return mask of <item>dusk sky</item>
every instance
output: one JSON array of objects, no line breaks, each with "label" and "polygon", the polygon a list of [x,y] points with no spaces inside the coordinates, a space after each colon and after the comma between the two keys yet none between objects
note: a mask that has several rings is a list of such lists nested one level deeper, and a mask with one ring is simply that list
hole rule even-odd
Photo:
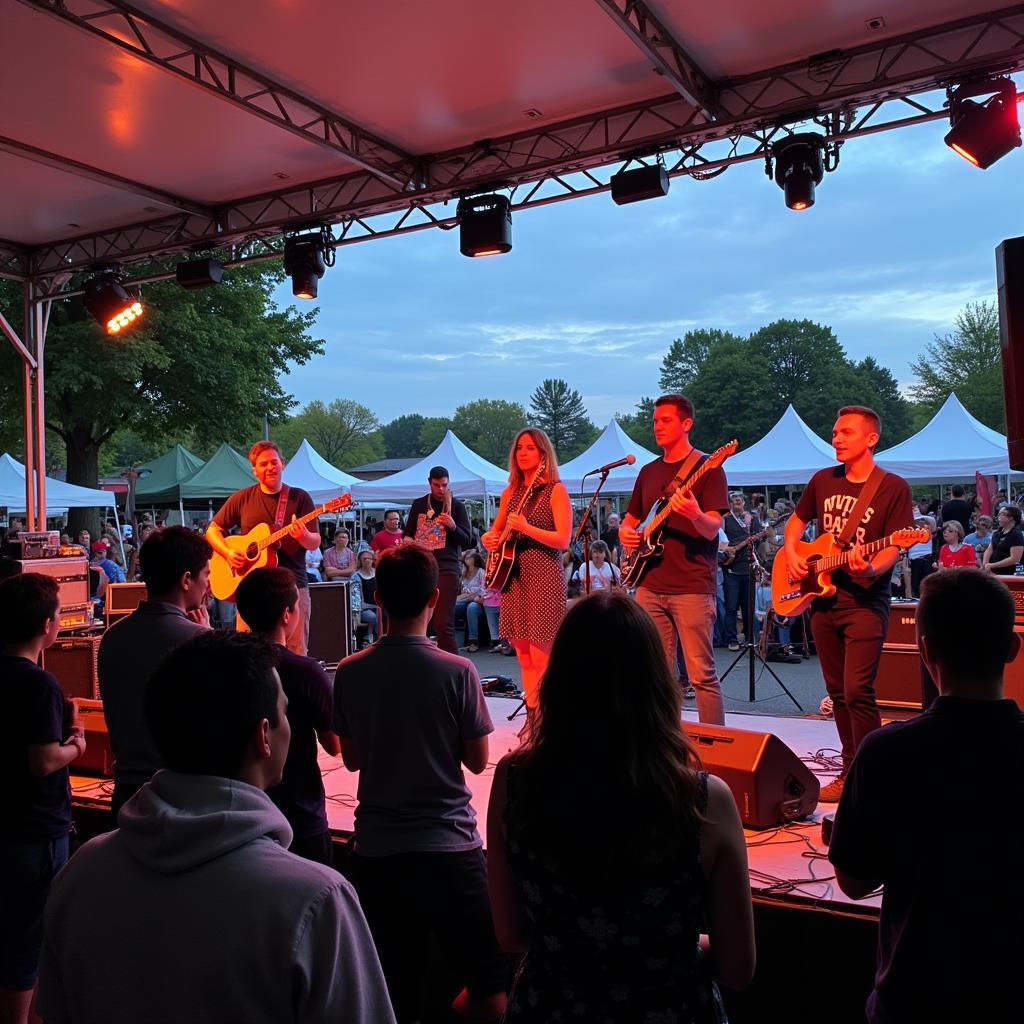
[{"label": "dusk sky", "polygon": [[[1014,189],[1022,176],[1024,153],[1018,149],[985,172],[971,166],[942,143],[948,123],[942,121],[847,142],[838,168],[818,188],[816,206],[800,214],[785,209],[782,193],[757,162],[735,166],[709,182],[677,177],[667,198],[617,208],[606,194],[514,214],[512,253],[475,261],[459,255],[457,231],[431,230],[344,247],[320,284],[318,334],[327,340],[326,354],[292,373],[284,383],[301,405],[313,399],[358,398],[385,423],[399,414],[451,415],[459,404],[479,398],[504,398],[528,405],[530,392],[546,377],[563,377],[582,394],[591,418],[601,426],[616,412],[631,412],[639,396],[656,394],[660,362],[671,341],[692,327],[717,327],[744,334],[778,318],[807,318],[831,326],[852,359],[873,355],[905,386],[912,382],[910,364],[934,336],[952,331],[955,317],[967,302],[995,298],[994,249],[1002,239],[1024,233]],[[282,305],[293,301],[287,285],[276,296]]]}]

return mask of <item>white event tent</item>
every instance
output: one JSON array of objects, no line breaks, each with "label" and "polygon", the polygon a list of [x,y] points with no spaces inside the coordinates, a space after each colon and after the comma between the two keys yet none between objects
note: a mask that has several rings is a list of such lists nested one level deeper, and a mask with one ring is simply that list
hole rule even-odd
[{"label": "white event tent", "polygon": [[777,422],[765,436],[748,448],[742,449],[725,463],[724,469],[730,486],[743,486],[803,484],[818,470],[835,465],[836,461],[832,447],[812,431],[790,404]]},{"label": "white event tent", "polygon": [[309,493],[315,504],[319,505],[327,502],[343,493],[349,492],[352,486],[360,482],[359,479],[333,466],[314,449],[307,439],[303,439],[298,449],[288,462],[282,475],[283,481],[290,487],[302,488]]},{"label": "white event tent", "polygon": [[[100,507],[112,507],[116,510],[116,500],[113,492],[82,487],[46,476],[47,511],[49,515],[61,514],[69,508]],[[8,453],[3,453],[0,457],[0,505],[19,512],[24,510],[26,493],[25,484],[25,467]]]},{"label": "white event tent", "polygon": [[983,424],[969,413],[952,392],[941,408],[921,430],[902,442],[877,455],[877,461],[883,468],[908,480],[937,482],[973,478],[978,470],[984,475],[1006,476],[1010,472],[1006,438]]},{"label": "white event tent", "polygon": [[386,501],[407,503],[427,493],[429,469],[437,465],[445,466],[449,473],[449,486],[454,497],[483,500],[486,506],[488,498],[500,496],[508,481],[508,472],[489,462],[470,449],[449,429],[440,443],[431,453],[415,464],[393,475],[372,481],[357,481],[350,490],[358,502]]},{"label": "white event tent", "polygon": [[585,485],[587,494],[592,494],[600,479],[600,475],[583,476],[605,465],[622,459],[631,454],[635,456],[636,462],[632,465],[621,466],[611,470],[601,494],[622,494],[631,492],[642,467],[658,457],[630,438],[613,418],[593,444],[580,455],[559,467],[560,478],[573,497],[578,496]]}]

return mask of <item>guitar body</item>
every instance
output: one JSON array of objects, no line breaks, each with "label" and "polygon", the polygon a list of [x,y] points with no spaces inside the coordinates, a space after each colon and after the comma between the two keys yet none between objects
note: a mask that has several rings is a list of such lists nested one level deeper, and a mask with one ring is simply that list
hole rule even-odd
[{"label": "guitar body", "polygon": [[484,581],[486,587],[500,591],[504,591],[508,585],[515,563],[517,552],[517,538],[511,537],[488,555]]},{"label": "guitar body", "polygon": [[661,557],[664,552],[664,544],[659,540],[660,529],[656,537],[644,539],[641,543],[631,554],[625,552],[620,565],[621,584],[628,587],[637,587],[651,567],[653,562]]},{"label": "guitar body", "polygon": [[271,528],[269,524],[258,524],[247,535],[228,535],[223,538],[226,545],[233,550],[243,551],[248,560],[247,564],[236,570],[218,552],[214,552],[210,561],[210,589],[214,597],[224,601],[232,599],[241,580],[253,569],[277,565],[276,549],[260,544],[270,538]]},{"label": "guitar body", "polygon": [[788,561],[783,550],[778,552],[772,565],[772,607],[776,614],[783,617],[797,616],[807,609],[814,600],[820,597],[829,597],[836,593],[836,588],[832,583],[832,571],[815,573],[814,562],[837,554],[840,550],[831,533],[824,533],[811,542],[798,542],[795,547],[799,555],[809,560],[808,575],[801,580],[794,580],[790,577]]}]

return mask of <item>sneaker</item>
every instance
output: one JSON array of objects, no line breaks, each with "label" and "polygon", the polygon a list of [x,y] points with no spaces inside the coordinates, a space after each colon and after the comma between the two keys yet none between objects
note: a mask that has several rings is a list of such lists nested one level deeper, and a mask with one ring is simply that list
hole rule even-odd
[{"label": "sneaker", "polygon": [[696,692],[694,686],[688,686],[686,690],[684,695],[684,699],[696,699]]},{"label": "sneaker", "polygon": [[728,644],[728,650],[734,652],[740,651],[739,644],[735,642]]},{"label": "sneaker", "polygon": [[819,802],[826,803],[838,803],[842,794],[845,784],[845,774],[841,774],[821,789],[819,797]]},{"label": "sneaker", "polygon": [[466,646],[465,650],[469,653],[475,653],[479,651],[479,646],[476,642],[472,642]]}]

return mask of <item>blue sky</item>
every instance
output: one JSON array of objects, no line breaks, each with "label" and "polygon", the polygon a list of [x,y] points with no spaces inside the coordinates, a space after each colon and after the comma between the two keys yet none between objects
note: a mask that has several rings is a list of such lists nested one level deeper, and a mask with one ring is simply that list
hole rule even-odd
[{"label": "blue sky", "polygon": [[[675,178],[667,198],[618,208],[607,195],[568,201],[514,215],[512,253],[478,261],[459,255],[457,232],[426,231],[344,247],[320,284],[318,332],[327,342],[325,355],[293,371],[283,383],[302,405],[312,399],[358,398],[386,422],[400,414],[451,415],[459,404],[479,398],[501,398],[523,402],[544,377],[562,377],[581,392],[591,418],[601,426],[617,411],[630,412],[639,397],[656,393],[660,362],[671,340],[692,327],[717,327],[744,334],[778,318],[806,318],[830,325],[852,359],[872,355],[906,385],[912,381],[910,365],[936,333],[947,333],[965,302],[995,298],[994,249],[1002,239],[1024,233],[1017,192],[1024,152],[1018,149],[985,172],[971,166],[944,146],[945,121],[854,139],[842,148],[840,167],[819,185],[815,208],[800,214],[785,209],[781,191],[755,162],[732,167],[711,182]],[[293,301],[287,285],[275,296],[282,305]]]}]

